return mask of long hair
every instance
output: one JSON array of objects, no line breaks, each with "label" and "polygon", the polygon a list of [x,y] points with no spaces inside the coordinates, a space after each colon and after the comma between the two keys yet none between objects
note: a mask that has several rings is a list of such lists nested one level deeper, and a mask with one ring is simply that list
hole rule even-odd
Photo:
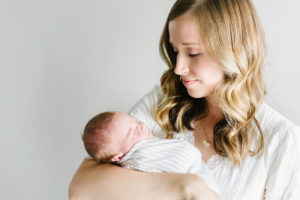
[{"label": "long hair", "polygon": [[203,117],[209,112],[205,98],[193,98],[189,96],[185,88],[174,71],[176,64],[176,54],[169,42],[170,37],[168,26],[169,22],[182,15],[188,13],[196,17],[204,47],[211,58],[222,68],[225,73],[224,79],[216,88],[214,94],[217,100],[219,106],[223,113],[223,119],[214,125],[214,148],[217,153],[222,156],[228,157],[233,164],[238,165],[249,155],[259,155],[263,152],[264,146],[264,138],[260,125],[256,119],[255,114],[265,95],[265,87],[262,76],[262,69],[265,56],[265,41],[264,32],[251,0],[177,0],[173,6],[169,14],[163,30],[160,41],[160,53],[163,59],[169,67],[161,77],[161,88],[164,94],[162,98],[158,103],[155,115],[155,119],[169,136],[176,132],[183,132],[187,130],[193,130],[192,125],[193,120]]}]

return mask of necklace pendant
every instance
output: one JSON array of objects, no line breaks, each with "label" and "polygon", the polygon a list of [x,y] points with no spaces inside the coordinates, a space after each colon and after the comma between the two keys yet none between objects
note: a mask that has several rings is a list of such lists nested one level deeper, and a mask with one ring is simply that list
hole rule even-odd
[{"label": "necklace pendant", "polygon": [[202,142],[204,146],[208,148],[209,146],[210,148],[210,144],[207,140],[203,140]]}]

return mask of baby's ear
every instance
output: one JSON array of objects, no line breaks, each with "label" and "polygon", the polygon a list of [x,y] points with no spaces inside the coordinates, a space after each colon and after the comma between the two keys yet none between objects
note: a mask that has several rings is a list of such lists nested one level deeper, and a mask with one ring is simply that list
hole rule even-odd
[{"label": "baby's ear", "polygon": [[124,155],[124,153],[119,153],[117,154],[113,156],[112,155],[111,161],[114,162],[120,161],[123,157]]}]

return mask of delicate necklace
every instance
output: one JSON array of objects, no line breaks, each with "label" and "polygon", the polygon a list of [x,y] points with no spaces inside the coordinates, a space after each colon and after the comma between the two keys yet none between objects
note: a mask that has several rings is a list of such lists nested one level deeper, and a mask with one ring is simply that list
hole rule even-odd
[{"label": "delicate necklace", "polygon": [[206,138],[207,139],[202,140],[202,144],[207,148],[208,148],[212,145],[211,144],[208,139],[209,138],[206,134],[204,130],[201,125],[198,125],[198,126],[201,130],[201,131],[204,135]]},{"label": "delicate necklace", "polygon": [[202,141],[202,142],[204,146],[208,148],[209,146],[210,148],[210,142],[205,139]]},{"label": "delicate necklace", "polygon": [[[210,143],[207,139],[204,139],[202,142],[205,147],[209,148],[211,144]],[[206,138],[208,138],[205,132],[203,131],[204,134]],[[203,130],[203,129],[202,128],[202,130]]]}]

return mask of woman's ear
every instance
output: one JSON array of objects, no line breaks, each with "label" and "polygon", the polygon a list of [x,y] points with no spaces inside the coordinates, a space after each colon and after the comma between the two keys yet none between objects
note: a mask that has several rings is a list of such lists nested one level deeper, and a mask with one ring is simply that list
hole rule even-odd
[{"label": "woman's ear", "polygon": [[117,154],[113,156],[112,155],[111,161],[114,162],[120,161],[123,157],[124,155],[124,153],[119,153]]}]

